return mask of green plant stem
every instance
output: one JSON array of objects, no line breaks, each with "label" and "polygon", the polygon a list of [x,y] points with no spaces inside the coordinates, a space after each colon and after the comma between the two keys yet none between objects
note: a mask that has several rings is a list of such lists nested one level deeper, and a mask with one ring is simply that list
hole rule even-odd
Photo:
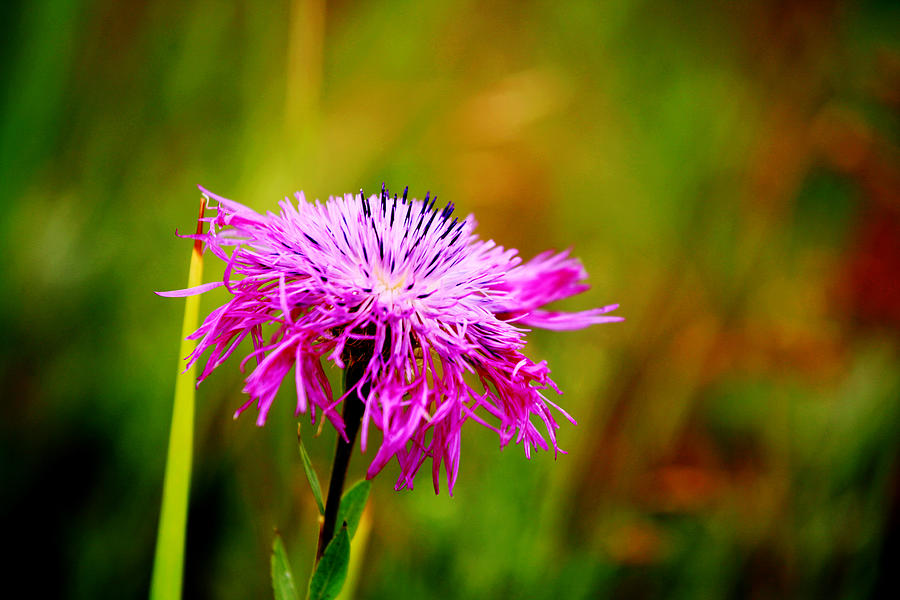
[{"label": "green plant stem", "polygon": [[[319,536],[316,555],[316,563],[320,560],[331,539],[333,538],[347,471],[364,411],[364,406],[355,393],[344,399],[342,414],[345,426],[346,438],[338,436],[325,507],[324,519]],[[356,353],[351,349],[346,352],[345,362],[347,366],[344,372],[344,391],[349,390],[359,382],[369,361],[370,350]],[[360,393],[364,398],[368,392],[368,386],[364,386]]]},{"label": "green plant stem", "polygon": [[[174,397],[174,402],[163,488],[163,492],[150,594],[152,600],[176,600],[181,598],[188,502],[192,465],[193,437],[195,405],[195,370],[193,366],[182,373],[182,359],[193,351],[195,343],[185,338],[197,328],[199,309],[199,295],[186,297]],[[193,247],[189,270],[188,287],[194,287],[202,283],[202,242],[196,240]],[[200,203],[200,218],[204,213],[206,197]],[[202,233],[202,221],[198,220],[197,233]]]}]

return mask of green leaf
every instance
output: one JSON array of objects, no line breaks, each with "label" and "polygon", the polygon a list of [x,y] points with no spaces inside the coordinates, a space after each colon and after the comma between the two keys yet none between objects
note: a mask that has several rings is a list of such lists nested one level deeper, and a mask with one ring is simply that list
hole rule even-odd
[{"label": "green leaf", "polygon": [[353,485],[342,497],[337,516],[337,523],[342,523],[346,522],[351,540],[355,534],[370,491],[371,485],[370,481],[362,480]]},{"label": "green leaf", "polygon": [[332,600],[340,593],[347,575],[350,553],[350,538],[345,524],[328,545],[320,561],[310,582],[309,591],[309,600]]},{"label": "green leaf", "polygon": [[[199,295],[186,297],[178,362],[176,372],[173,410],[163,486],[163,491],[150,593],[150,599],[176,600],[181,598],[184,560],[185,535],[192,465],[193,437],[195,410],[195,365],[184,371],[182,360],[194,350],[195,342],[186,338],[198,327],[199,311]],[[203,259],[201,242],[195,240],[190,262],[187,288],[202,284]],[[200,206],[200,218],[204,214],[207,198],[203,195]],[[197,234],[202,233],[202,221],[197,221]]]},{"label": "green leaf", "polygon": [[273,546],[271,560],[271,573],[272,583],[275,600],[299,600],[294,582],[294,578],[291,571],[286,551],[280,535],[276,530]]},{"label": "green leaf", "polygon": [[302,441],[300,426],[298,424],[297,438],[298,436],[298,445],[304,470],[309,483],[320,514],[324,516],[325,510],[322,495],[321,488],[318,477],[313,467],[309,456]]}]

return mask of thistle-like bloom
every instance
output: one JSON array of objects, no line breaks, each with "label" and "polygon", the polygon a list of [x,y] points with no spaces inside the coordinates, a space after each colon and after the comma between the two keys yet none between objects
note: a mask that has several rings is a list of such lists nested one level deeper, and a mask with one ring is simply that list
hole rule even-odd
[{"label": "thistle-like bloom", "polygon": [[[372,423],[381,431],[382,441],[366,473],[370,479],[395,457],[401,472],[395,488],[409,487],[425,459],[431,456],[434,487],[437,494],[442,466],[451,495],[458,474],[461,426],[470,419],[498,433],[502,447],[515,438],[529,457],[534,447],[559,451],[553,407],[574,424],[574,419],[545,396],[548,390],[559,393],[545,361],[535,362],[522,353],[527,328],[572,329],[623,319],[606,315],[618,305],[573,313],[543,311],[544,304],[585,291],[586,270],[566,253],[546,252],[523,264],[516,251],[476,237],[473,217],[451,219],[453,204],[435,209],[436,198],[420,200],[392,196],[382,187],[381,195],[347,195],[309,204],[299,192],[296,206],[287,198],[279,204],[280,212],[261,215],[242,205],[200,189],[219,204],[207,233],[189,237],[202,240],[212,253],[227,264],[222,281],[163,295],[181,296],[199,293],[224,285],[231,294],[229,301],[212,311],[191,338],[199,341],[189,365],[211,350],[198,382],[203,380],[249,336],[255,349],[240,363],[257,362],[243,389],[250,397],[234,416],[255,404],[259,411],[256,424],[263,425],[282,381],[293,368],[297,397],[296,412],[326,417],[346,440],[345,425],[337,409],[342,402],[362,402],[361,447],[365,452]],[[362,361],[360,378],[335,399],[322,366],[323,358],[344,369],[349,361]]]}]

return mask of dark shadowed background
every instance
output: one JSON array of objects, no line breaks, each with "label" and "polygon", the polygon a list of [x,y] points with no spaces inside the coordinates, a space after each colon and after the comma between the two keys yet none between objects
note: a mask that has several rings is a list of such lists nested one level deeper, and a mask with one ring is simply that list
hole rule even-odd
[{"label": "dark shadowed background", "polygon": [[[423,196],[427,189],[477,215],[481,234],[530,256],[544,249],[573,247],[591,275],[592,290],[563,304],[575,310],[620,301],[626,322],[574,332],[534,332],[526,352],[549,362],[578,426],[563,425],[558,437],[569,455],[526,458],[517,445],[498,452],[496,435],[474,424],[464,432],[460,479],[453,498],[434,496],[426,473],[413,492],[394,492],[395,464],[373,482],[372,521],[357,588],[358,598],[883,598],[896,588],[900,514],[900,8],[897,2],[736,1],[732,2],[567,1],[439,2],[139,2],[53,0],[0,3],[0,390],[0,501],[8,550],[1,572],[35,589],[35,597],[146,598],[154,546],[183,302],[153,295],[185,284],[191,243],[173,234],[193,227],[200,185],[263,211],[300,188],[313,198],[387,185]],[[186,570],[186,598],[270,598],[268,557],[274,526],[283,532],[297,577],[305,581],[314,547],[316,513],[297,455],[291,389],[286,389],[261,430],[251,414],[233,422],[242,376],[234,359],[200,387]],[[321,476],[326,474],[335,435],[305,438]],[[210,293],[202,302],[204,314],[223,298]],[[367,460],[357,456],[350,477],[360,477]],[[208,260],[207,281],[222,272]]]}]

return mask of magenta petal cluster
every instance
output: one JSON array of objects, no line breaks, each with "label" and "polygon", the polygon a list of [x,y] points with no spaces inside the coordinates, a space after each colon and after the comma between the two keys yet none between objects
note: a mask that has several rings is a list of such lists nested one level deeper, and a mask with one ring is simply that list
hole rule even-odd
[{"label": "magenta petal cluster", "polygon": [[[230,294],[228,301],[211,312],[191,338],[199,340],[190,364],[210,350],[200,381],[226,360],[249,335],[255,349],[242,360],[241,368],[254,361],[243,390],[250,396],[235,416],[254,404],[258,409],[257,424],[263,425],[278,390],[292,369],[297,398],[296,413],[309,413],[313,422],[324,416],[345,436],[339,408],[342,402],[363,402],[361,445],[365,452],[373,425],[381,432],[381,442],[366,473],[370,479],[395,458],[401,467],[396,489],[409,488],[426,458],[431,458],[435,492],[443,469],[451,495],[459,467],[461,427],[469,419],[498,433],[502,447],[512,440],[523,445],[527,456],[535,448],[559,450],[552,406],[574,424],[574,420],[547,397],[547,392],[559,393],[545,361],[535,362],[523,353],[527,328],[572,329],[623,319],[609,314],[617,305],[573,313],[544,311],[545,304],[585,291],[586,270],[566,253],[547,252],[523,264],[516,251],[476,237],[474,218],[452,219],[453,204],[437,209],[427,193],[422,201],[390,194],[382,187],[381,194],[332,197],[326,202],[308,203],[301,192],[279,203],[279,211],[260,214],[240,204],[200,189],[218,204],[207,233],[194,236],[226,264],[223,281],[162,295],[185,296],[225,286]],[[344,369],[347,349],[364,341],[377,351],[369,353],[361,381],[335,398],[322,365],[323,358]]]}]

